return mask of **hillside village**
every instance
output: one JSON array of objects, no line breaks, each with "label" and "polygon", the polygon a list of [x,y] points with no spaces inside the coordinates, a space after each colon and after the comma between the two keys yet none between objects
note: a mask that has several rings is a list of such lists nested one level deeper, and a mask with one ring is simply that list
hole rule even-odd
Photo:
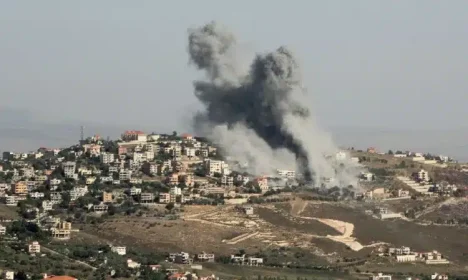
[{"label": "hillside village", "polygon": [[[124,131],[119,140],[114,141],[96,136],[83,139],[76,145],[62,149],[40,148],[36,151],[27,153],[4,152],[0,167],[0,195],[4,204],[0,216],[1,220],[0,233],[8,246],[3,253],[7,252],[39,257],[65,256],[73,265],[41,266],[40,271],[21,271],[11,262],[4,272],[4,279],[18,279],[18,273],[28,272],[30,279],[66,279],[54,275],[76,270],[76,266],[84,266],[86,273],[79,271],[81,277],[141,277],[163,277],[176,280],[193,279],[216,279],[216,275],[200,276],[195,271],[203,271],[203,263],[222,263],[255,267],[269,264],[260,254],[246,252],[240,247],[238,252],[222,256],[203,251],[190,252],[145,253],[126,244],[108,244],[95,247],[85,247],[74,244],[73,240],[82,237],[81,230],[99,226],[118,217],[130,216],[168,220],[195,219],[199,214],[190,216],[183,212],[190,207],[223,207],[241,212],[240,221],[246,228],[249,222],[255,226],[261,223],[256,216],[257,208],[251,205],[266,205],[294,200],[294,193],[307,193],[313,200],[329,202],[351,201],[356,204],[372,202],[372,209],[366,210],[366,214],[381,220],[394,219],[414,219],[417,213],[412,209],[397,213],[385,205],[379,205],[378,201],[419,201],[465,197],[465,185],[459,181],[437,180],[440,170],[455,170],[461,174],[467,170],[448,157],[408,152],[378,153],[374,147],[361,152],[351,147],[333,155],[337,161],[347,158],[366,167],[357,186],[334,186],[335,178],[325,178],[322,188],[312,188],[305,185],[295,170],[277,170],[275,174],[265,174],[259,177],[242,170],[243,164],[223,155],[221,150],[205,139],[187,134],[147,134],[141,131]],[[429,247],[425,252],[415,252],[404,246],[400,248],[381,248],[375,252],[376,256],[393,258],[398,262],[418,262],[426,264],[449,264],[442,254]],[[257,232],[246,232],[226,243],[233,244],[263,236]],[[208,217],[222,208],[214,208],[199,221],[213,223]],[[235,211],[227,216],[236,217]],[[178,265],[186,265],[183,270]]]}]

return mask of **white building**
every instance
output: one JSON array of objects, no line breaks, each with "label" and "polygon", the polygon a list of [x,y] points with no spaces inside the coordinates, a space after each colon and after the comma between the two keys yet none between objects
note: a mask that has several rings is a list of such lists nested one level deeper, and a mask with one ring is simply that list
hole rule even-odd
[{"label": "white building", "polygon": [[370,276],[369,279],[372,280],[392,280],[392,276],[390,275],[384,275],[383,273],[379,273],[376,275]]},{"label": "white building", "polygon": [[140,202],[143,203],[153,203],[155,198],[154,194],[152,193],[141,193]]},{"label": "white building", "polygon": [[127,267],[129,268],[136,269],[134,268],[138,268],[142,265],[141,264],[130,259],[128,259],[127,262]]},{"label": "white building", "polygon": [[100,157],[101,163],[106,164],[108,164],[114,162],[114,154],[110,153],[101,153]]},{"label": "white building", "polygon": [[182,189],[178,187],[172,187],[170,191],[170,194],[175,196],[182,195]]},{"label": "white building", "polygon": [[74,178],[75,176],[76,163],[70,161],[68,162],[63,163],[62,167],[63,167],[65,177],[68,178]]},{"label": "white building", "polygon": [[51,211],[53,208],[54,203],[52,201],[48,200],[44,200],[43,202],[42,200],[42,207],[44,210],[45,211]]},{"label": "white building", "polygon": [[55,186],[53,185],[58,185],[62,182],[61,181],[60,179],[53,178],[55,179],[51,179],[50,181],[50,185]]},{"label": "white building", "polygon": [[335,157],[337,161],[342,161],[346,159],[347,155],[345,152],[341,151],[340,151],[336,153]]},{"label": "white building", "polygon": [[206,161],[207,167],[208,171],[209,169],[210,176],[212,176],[216,173],[218,173],[224,175],[228,175],[230,174],[229,165],[223,161],[217,160],[211,160],[211,159]]},{"label": "white building", "polygon": [[35,199],[42,198],[44,197],[44,193],[40,192],[33,192],[29,194],[31,198]]},{"label": "white building", "polygon": [[5,235],[6,233],[6,227],[2,225],[0,225],[0,235]]},{"label": "white building", "polygon": [[295,178],[296,174],[295,171],[291,170],[282,170],[278,169],[277,172],[278,176],[285,178]]},{"label": "white building", "polygon": [[70,192],[70,200],[73,201],[74,201],[80,197],[81,197],[87,194],[88,192],[88,188],[87,186],[84,186],[80,187],[74,187]]},{"label": "white building", "polygon": [[415,262],[416,260],[416,255],[414,254],[411,254],[407,255],[396,255],[395,258],[397,262]]},{"label": "white building", "polygon": [[4,271],[3,274],[4,279],[7,280],[14,280],[14,275],[16,274],[12,271]]},{"label": "white building", "polygon": [[225,176],[222,176],[221,180],[221,184],[223,185],[232,186],[234,183],[234,177],[230,176],[229,176],[223,175]]},{"label": "white building", "polygon": [[119,180],[124,181],[130,180],[132,175],[132,170],[125,169],[121,169],[123,170],[120,170],[119,175]]},{"label": "white building", "polygon": [[196,153],[196,149],[194,148],[185,148],[185,150],[184,151],[186,156],[189,157],[195,157]]},{"label": "white building", "polygon": [[8,206],[17,206],[18,203],[17,196],[10,195],[12,196],[6,196],[5,198],[7,207]]},{"label": "white building", "polygon": [[130,195],[132,196],[136,195],[140,195],[142,193],[142,189],[140,188],[133,187],[131,188],[130,189]]},{"label": "white building", "polygon": [[124,246],[112,246],[111,249],[111,251],[118,254],[119,255],[126,255],[126,247]]},{"label": "white building", "polygon": [[40,245],[37,241],[33,241],[35,242],[30,243],[28,247],[28,251],[31,255],[32,254],[40,253],[40,249],[41,249]]},{"label": "white building", "polygon": [[418,173],[418,179],[422,181],[427,181],[425,182],[429,181],[429,177],[428,172],[423,169],[421,169]]}]

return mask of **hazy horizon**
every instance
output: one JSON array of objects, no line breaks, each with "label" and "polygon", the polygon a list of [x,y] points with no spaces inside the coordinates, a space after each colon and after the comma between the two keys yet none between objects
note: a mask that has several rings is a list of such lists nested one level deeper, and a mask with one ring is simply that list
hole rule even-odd
[{"label": "hazy horizon", "polygon": [[328,129],[338,144],[363,148],[374,146],[384,151],[390,148],[447,154],[461,160],[468,160],[468,149],[464,143],[468,135],[468,127],[465,123],[468,113],[465,107],[468,102],[468,22],[466,1],[415,0],[410,2],[358,1],[298,1],[290,3],[275,1],[265,3],[244,1],[222,2],[208,0],[184,3],[152,1],[127,2],[121,1],[96,1],[63,2],[46,0],[38,2],[3,1],[0,5],[0,101],[0,150],[31,150],[41,146],[57,146],[77,143],[80,125],[87,126],[86,133],[117,137],[123,130],[140,128],[149,132],[191,131],[191,115],[202,107],[193,95],[192,82],[198,75],[188,63],[187,46],[187,28],[215,20],[227,25],[237,34],[246,54],[261,53],[286,45],[292,49],[301,63],[313,113],[322,127]]}]

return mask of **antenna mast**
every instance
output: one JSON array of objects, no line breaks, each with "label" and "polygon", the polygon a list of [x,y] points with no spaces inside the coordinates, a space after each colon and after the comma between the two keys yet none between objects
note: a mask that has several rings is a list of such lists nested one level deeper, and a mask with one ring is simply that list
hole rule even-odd
[{"label": "antenna mast", "polygon": [[81,137],[81,142],[85,141],[84,140],[84,126],[82,126],[80,127]]}]

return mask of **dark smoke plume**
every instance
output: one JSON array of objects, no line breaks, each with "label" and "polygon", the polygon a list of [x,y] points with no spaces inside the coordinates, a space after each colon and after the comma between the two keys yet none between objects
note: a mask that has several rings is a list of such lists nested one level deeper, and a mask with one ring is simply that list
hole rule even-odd
[{"label": "dark smoke plume", "polygon": [[[281,47],[273,52],[256,56],[248,71],[241,71],[236,60],[236,41],[234,36],[223,27],[214,21],[204,26],[189,30],[189,44],[188,48],[191,61],[198,69],[206,72],[207,80],[194,81],[195,95],[204,105],[206,110],[198,114],[195,118],[195,127],[213,130],[221,126],[227,127],[225,131],[235,132],[251,130],[267,144],[271,150],[286,149],[295,155],[297,162],[297,166],[306,180],[312,180],[318,172],[321,176],[334,173],[333,167],[327,162],[325,153],[329,152],[333,146],[330,140],[315,126],[309,109],[304,101],[305,91],[302,86],[300,68],[292,53],[285,47]],[[258,153],[253,150],[248,152],[253,156],[272,156]],[[229,137],[245,137],[237,133],[231,133]]]}]

